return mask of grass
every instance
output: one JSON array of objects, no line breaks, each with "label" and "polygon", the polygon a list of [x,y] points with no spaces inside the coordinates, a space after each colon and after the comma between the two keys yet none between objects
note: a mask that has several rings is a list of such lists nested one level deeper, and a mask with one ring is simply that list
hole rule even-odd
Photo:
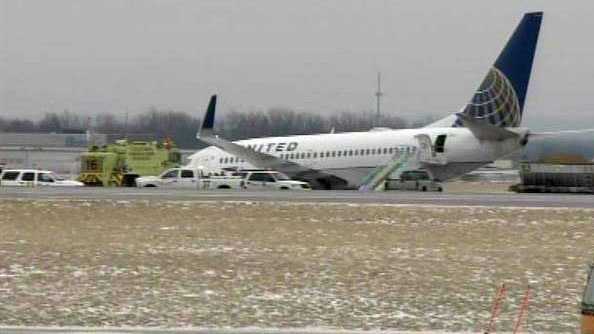
[{"label": "grass", "polygon": [[526,329],[538,331],[575,331],[578,325],[578,304],[584,283],[586,264],[593,259],[594,212],[590,210],[563,209],[429,208],[376,205],[263,203],[236,202],[40,201],[0,201],[0,325],[145,326],[232,326],[299,327],[314,326],[356,329],[443,330],[457,331],[474,330],[488,318],[491,301],[498,285],[505,282],[510,292],[497,328],[509,332],[525,288],[529,285],[534,289]]}]

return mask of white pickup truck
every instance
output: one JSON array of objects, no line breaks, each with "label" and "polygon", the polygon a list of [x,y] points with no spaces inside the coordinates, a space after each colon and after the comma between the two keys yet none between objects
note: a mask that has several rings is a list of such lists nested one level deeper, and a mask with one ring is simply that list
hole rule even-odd
[{"label": "white pickup truck", "polygon": [[136,183],[137,187],[151,187],[174,188],[182,188],[203,190],[216,189],[244,189],[244,181],[242,177],[238,176],[212,176],[206,175],[202,169],[180,168],[172,168],[165,171],[158,176],[150,176],[140,177],[136,179]]}]

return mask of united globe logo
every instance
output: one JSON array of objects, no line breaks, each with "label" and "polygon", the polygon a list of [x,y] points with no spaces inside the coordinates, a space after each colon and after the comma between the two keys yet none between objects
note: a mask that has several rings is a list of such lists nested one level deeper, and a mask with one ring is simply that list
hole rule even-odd
[{"label": "united globe logo", "polygon": [[[485,122],[498,127],[519,127],[521,120],[521,114],[519,102],[515,91],[511,83],[503,73],[493,66],[489,72],[462,113],[477,120]],[[463,126],[463,122],[459,117],[452,126],[459,127]]]}]

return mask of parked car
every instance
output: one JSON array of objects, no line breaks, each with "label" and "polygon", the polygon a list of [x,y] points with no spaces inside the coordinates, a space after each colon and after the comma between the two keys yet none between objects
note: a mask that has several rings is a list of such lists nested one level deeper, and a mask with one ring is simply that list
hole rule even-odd
[{"label": "parked car", "polygon": [[4,169],[0,175],[0,185],[5,186],[19,186],[24,187],[28,186],[32,187],[39,186],[55,186],[64,187],[62,186],[72,187],[85,186],[82,182],[71,180],[67,180],[60,177],[51,171],[46,170],[26,169]]},{"label": "parked car", "polygon": [[432,179],[427,171],[423,170],[413,170],[402,172],[399,178],[395,179],[389,179],[386,181],[385,190],[402,190],[425,191],[436,191],[440,192],[443,191],[443,187],[441,183],[437,181]]}]

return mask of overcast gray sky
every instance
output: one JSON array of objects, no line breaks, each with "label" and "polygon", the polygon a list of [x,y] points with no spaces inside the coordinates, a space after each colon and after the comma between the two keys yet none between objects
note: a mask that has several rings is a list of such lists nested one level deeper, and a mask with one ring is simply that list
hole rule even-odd
[{"label": "overcast gray sky", "polygon": [[383,111],[412,119],[429,115],[444,116],[459,109],[471,96],[525,11],[545,10],[544,22],[526,107],[523,125],[539,129],[562,129],[594,127],[594,42],[594,1],[487,1],[307,0],[292,1],[272,0],[186,0],[182,1],[124,0],[0,0],[0,113],[4,116],[40,117],[45,111],[59,112],[65,109],[90,114],[105,112],[133,115],[153,106],[202,114],[210,94],[219,93],[221,110],[252,110],[280,106],[320,113],[344,110],[357,111],[373,109],[376,72],[382,71],[384,92]]}]

